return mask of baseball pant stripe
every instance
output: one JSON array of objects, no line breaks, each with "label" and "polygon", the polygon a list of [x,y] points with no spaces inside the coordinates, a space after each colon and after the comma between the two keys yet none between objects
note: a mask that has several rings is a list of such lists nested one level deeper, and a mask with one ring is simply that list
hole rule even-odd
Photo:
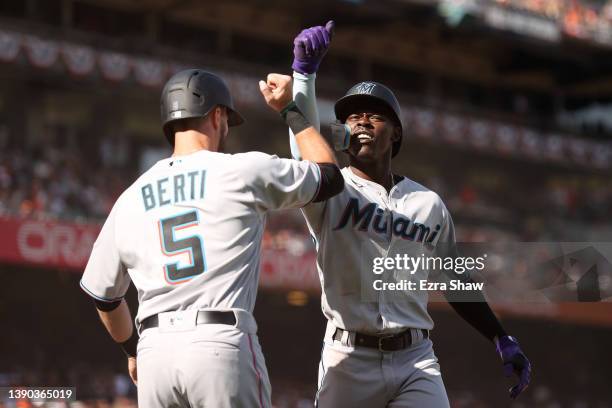
[{"label": "baseball pant stripe", "polygon": [[256,355],[255,355],[250,334],[248,334],[248,338],[249,346],[252,356],[253,360],[253,366],[255,370],[257,377],[258,381],[258,385],[259,399],[260,407],[263,408],[262,387],[261,375],[257,367]]}]

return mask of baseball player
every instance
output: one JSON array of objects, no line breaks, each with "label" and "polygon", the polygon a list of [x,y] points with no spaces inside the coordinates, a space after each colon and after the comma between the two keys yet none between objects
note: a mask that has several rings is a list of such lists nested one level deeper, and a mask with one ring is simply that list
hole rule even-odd
[{"label": "baseball player", "polygon": [[[255,152],[232,155],[221,153],[230,127],[242,124],[244,120],[234,107],[228,88],[220,77],[198,68],[177,73],[165,85],[161,98],[161,114],[165,136],[175,149],[172,157],[160,160],[134,182],[117,200],[96,241],[80,285],[94,300],[103,323],[114,340],[122,345],[127,354],[130,375],[138,387],[139,407],[270,407],[270,383],[256,332],[257,326],[252,314],[258,285],[261,242],[267,213],[272,210],[295,208],[328,199],[342,190],[343,181],[332,151],[317,130],[310,126],[292,100],[291,77],[273,74],[259,84],[268,106],[279,112],[294,132],[304,161],[297,161]],[[131,280],[137,289],[139,302],[136,324],[140,337],[134,333],[127,304],[123,299]]]},{"label": "baseball player", "polygon": [[[452,217],[438,195],[420,184],[391,172],[391,159],[399,153],[403,128],[399,103],[391,90],[380,83],[367,81],[356,84],[336,103],[334,109],[340,131],[340,143],[348,156],[350,165],[341,170],[345,183],[342,193],[327,200],[307,205],[302,211],[317,247],[317,267],[322,287],[322,310],[328,321],[319,369],[319,383],[315,405],[325,408],[356,407],[449,407],[449,402],[429,335],[433,322],[427,311],[428,296],[425,290],[409,290],[402,292],[402,300],[394,293],[380,291],[372,295],[367,289],[375,276],[370,269],[375,258],[389,259],[401,253],[417,257],[424,253],[457,258]],[[530,380],[530,364],[515,339],[507,334],[487,304],[481,292],[476,292],[467,303],[451,293],[445,294],[458,314],[494,343],[503,361],[506,374],[516,373],[521,381],[509,391],[513,399],[526,388]],[[334,23],[305,29],[294,39],[294,99],[312,124],[319,125],[315,93],[316,71],[330,44]],[[302,152],[290,131],[292,153],[297,159]],[[427,270],[418,270],[416,277],[427,277]],[[469,282],[465,274],[462,281]]]}]

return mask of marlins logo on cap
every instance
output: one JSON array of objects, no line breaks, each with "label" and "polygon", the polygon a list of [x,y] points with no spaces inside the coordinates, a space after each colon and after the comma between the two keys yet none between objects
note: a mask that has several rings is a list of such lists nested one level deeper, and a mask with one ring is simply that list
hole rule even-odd
[{"label": "marlins logo on cap", "polygon": [[371,94],[376,86],[376,84],[372,82],[362,82],[355,87],[355,92],[359,94]]}]

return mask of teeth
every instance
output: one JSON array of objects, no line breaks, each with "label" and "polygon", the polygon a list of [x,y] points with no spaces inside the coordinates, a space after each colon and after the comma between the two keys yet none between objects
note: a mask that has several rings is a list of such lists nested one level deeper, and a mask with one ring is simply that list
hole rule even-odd
[{"label": "teeth", "polygon": [[363,141],[369,141],[373,139],[372,137],[366,134],[362,134],[358,135],[358,140]]}]

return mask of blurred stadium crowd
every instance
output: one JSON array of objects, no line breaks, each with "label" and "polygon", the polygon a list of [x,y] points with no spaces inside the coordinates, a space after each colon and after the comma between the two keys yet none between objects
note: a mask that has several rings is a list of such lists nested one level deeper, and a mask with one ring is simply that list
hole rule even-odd
[{"label": "blurred stadium crowd", "polygon": [[[92,140],[85,137],[76,137],[69,143],[60,136],[43,138],[45,142],[30,148],[16,145],[17,136],[8,134],[7,127],[0,127],[0,215],[59,220],[102,222],[121,192],[136,178],[140,167],[141,147],[129,139],[111,136]],[[612,211],[612,179],[578,176],[551,176],[544,185],[479,185],[461,174],[426,174],[416,180],[440,194],[458,222],[461,240],[467,242],[481,242],[492,238],[524,241],[563,240],[563,227],[568,222],[589,227],[609,222],[609,215]],[[267,246],[278,249],[291,249],[300,252],[310,242],[304,224],[297,212],[274,215],[265,239]],[[496,221],[517,220],[521,223],[510,228],[492,227]],[[556,221],[561,223],[557,232],[553,227]]]}]

